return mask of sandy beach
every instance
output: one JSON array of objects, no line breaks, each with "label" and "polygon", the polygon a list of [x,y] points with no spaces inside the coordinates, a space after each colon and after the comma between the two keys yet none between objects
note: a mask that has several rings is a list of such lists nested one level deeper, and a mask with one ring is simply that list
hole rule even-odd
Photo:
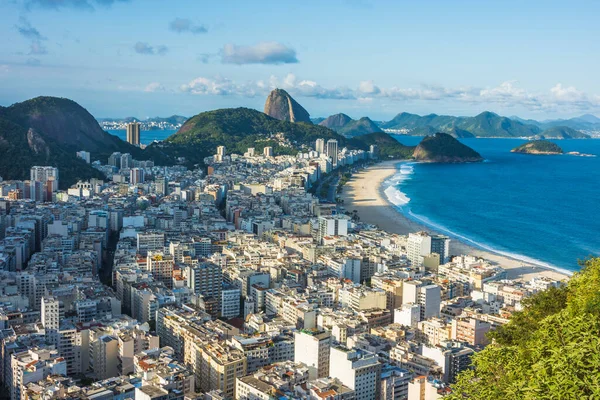
[{"label": "sandy beach", "polygon": [[[386,231],[401,234],[407,234],[411,232],[425,231],[434,233],[434,231],[407,218],[388,201],[381,187],[382,182],[397,172],[396,165],[401,161],[385,161],[377,164],[355,174],[344,187],[341,194],[346,210],[357,210],[361,222],[373,224]],[[507,271],[507,278],[512,279],[528,280],[536,276],[544,276],[559,280],[565,279],[569,276],[555,270],[531,264],[505,256],[473,247],[452,238],[450,246],[451,254],[458,254],[473,255],[481,257],[499,265]]]}]

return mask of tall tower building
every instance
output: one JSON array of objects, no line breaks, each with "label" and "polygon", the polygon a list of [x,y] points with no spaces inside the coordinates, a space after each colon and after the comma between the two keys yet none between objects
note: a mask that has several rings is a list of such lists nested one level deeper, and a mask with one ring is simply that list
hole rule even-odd
[{"label": "tall tower building", "polygon": [[138,146],[140,145],[140,123],[138,122],[132,122],[127,125],[127,137],[126,135],[127,142],[133,145]]},{"label": "tall tower building", "polygon": [[156,281],[160,281],[164,283],[167,288],[172,289],[173,285],[173,280],[172,282],[173,274],[174,260],[172,256],[163,254],[162,252],[148,252],[146,268],[152,275]]},{"label": "tall tower building", "polygon": [[448,236],[440,235],[431,235],[431,253],[435,253],[439,254],[440,258],[440,264],[444,264],[448,262],[449,255],[449,251],[450,239]]},{"label": "tall tower building", "polygon": [[56,192],[58,190],[59,176],[59,172],[58,168],[53,167],[49,166],[33,166],[30,170],[30,180],[33,181],[40,182],[44,185],[49,185],[49,188],[51,188],[52,192]]},{"label": "tall tower building", "polygon": [[200,294],[206,297],[211,297],[217,299],[220,303],[221,298],[222,282],[222,270],[220,266],[210,262],[200,262],[198,265],[186,267],[185,272],[187,279],[187,284],[196,294]]},{"label": "tall tower building", "polygon": [[295,347],[294,358],[294,362],[300,362],[305,364],[309,369],[309,379],[321,378],[329,376],[330,370],[331,333],[328,331],[322,331],[322,332],[302,330],[303,331],[296,331],[294,335],[294,343]]},{"label": "tall tower building", "polygon": [[330,372],[331,377],[339,379],[342,383],[355,391],[357,400],[374,400],[379,399],[381,370],[382,367],[376,354],[365,351],[356,349],[351,349],[341,346],[337,346],[331,349],[330,363],[331,367]]},{"label": "tall tower building", "polygon": [[131,155],[132,154],[126,153],[121,155],[120,167],[121,169],[132,168],[133,166],[133,159]]},{"label": "tall tower building", "polygon": [[273,157],[273,148],[269,146],[263,149],[263,155],[266,157]]},{"label": "tall tower building", "polygon": [[325,152],[325,143],[324,139],[320,138],[316,140],[315,147],[315,151],[316,151],[321,154]]},{"label": "tall tower building", "polygon": [[411,266],[419,268],[423,266],[423,257],[431,254],[432,246],[431,236],[425,232],[420,232],[416,233],[410,233],[408,237],[407,244],[407,256],[411,263]]},{"label": "tall tower building", "polygon": [[130,182],[133,186],[140,183],[144,183],[145,179],[145,174],[144,169],[140,168],[132,168],[130,171]]},{"label": "tall tower building", "polygon": [[41,320],[43,327],[44,325],[46,335],[50,343],[56,345],[58,344],[60,323],[64,316],[64,311],[61,307],[60,301],[56,298],[51,296],[46,296],[41,299]]},{"label": "tall tower building", "polygon": [[332,159],[332,165],[335,169],[338,165],[338,144],[337,140],[333,139],[327,140],[326,155]]}]

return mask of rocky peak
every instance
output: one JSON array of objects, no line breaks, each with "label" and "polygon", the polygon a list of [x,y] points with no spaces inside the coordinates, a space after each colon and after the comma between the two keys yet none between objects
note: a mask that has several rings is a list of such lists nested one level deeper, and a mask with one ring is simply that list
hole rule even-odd
[{"label": "rocky peak", "polygon": [[281,120],[292,122],[301,122],[312,123],[308,112],[298,103],[283,89],[274,89],[267,98],[264,109],[264,113],[274,118]]}]

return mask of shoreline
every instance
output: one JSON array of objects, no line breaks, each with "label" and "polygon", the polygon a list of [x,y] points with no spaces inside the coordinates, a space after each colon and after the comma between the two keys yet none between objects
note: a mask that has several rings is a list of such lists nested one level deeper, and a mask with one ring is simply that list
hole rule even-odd
[{"label": "shoreline", "polygon": [[[348,210],[356,210],[361,221],[378,226],[382,230],[403,235],[420,231],[426,231],[430,233],[437,233],[436,231],[407,217],[392,203],[388,199],[384,192],[383,182],[398,172],[396,166],[403,160],[395,160],[391,161],[383,161],[354,174],[345,185],[340,196],[344,201],[344,207]],[[571,277],[566,272],[518,259],[492,251],[480,248],[451,236],[450,249],[450,254],[463,254],[481,257],[506,269],[507,279],[528,281],[534,277],[544,276],[560,281]]]}]

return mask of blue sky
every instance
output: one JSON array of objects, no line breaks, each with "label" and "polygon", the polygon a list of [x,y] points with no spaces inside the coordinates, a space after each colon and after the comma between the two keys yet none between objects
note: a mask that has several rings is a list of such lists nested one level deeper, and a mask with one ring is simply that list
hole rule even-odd
[{"label": "blue sky", "polygon": [[355,118],[366,115],[376,119],[389,119],[401,112],[473,115],[487,109],[501,114],[543,119],[574,116],[586,113],[600,114],[600,80],[596,79],[600,56],[599,1],[455,1],[283,0],[272,1],[134,0],[0,0],[0,105],[7,105],[43,94],[73,98],[98,117],[192,115],[209,109],[244,106],[262,109],[267,92],[276,86],[287,89],[314,117],[344,112]]}]

